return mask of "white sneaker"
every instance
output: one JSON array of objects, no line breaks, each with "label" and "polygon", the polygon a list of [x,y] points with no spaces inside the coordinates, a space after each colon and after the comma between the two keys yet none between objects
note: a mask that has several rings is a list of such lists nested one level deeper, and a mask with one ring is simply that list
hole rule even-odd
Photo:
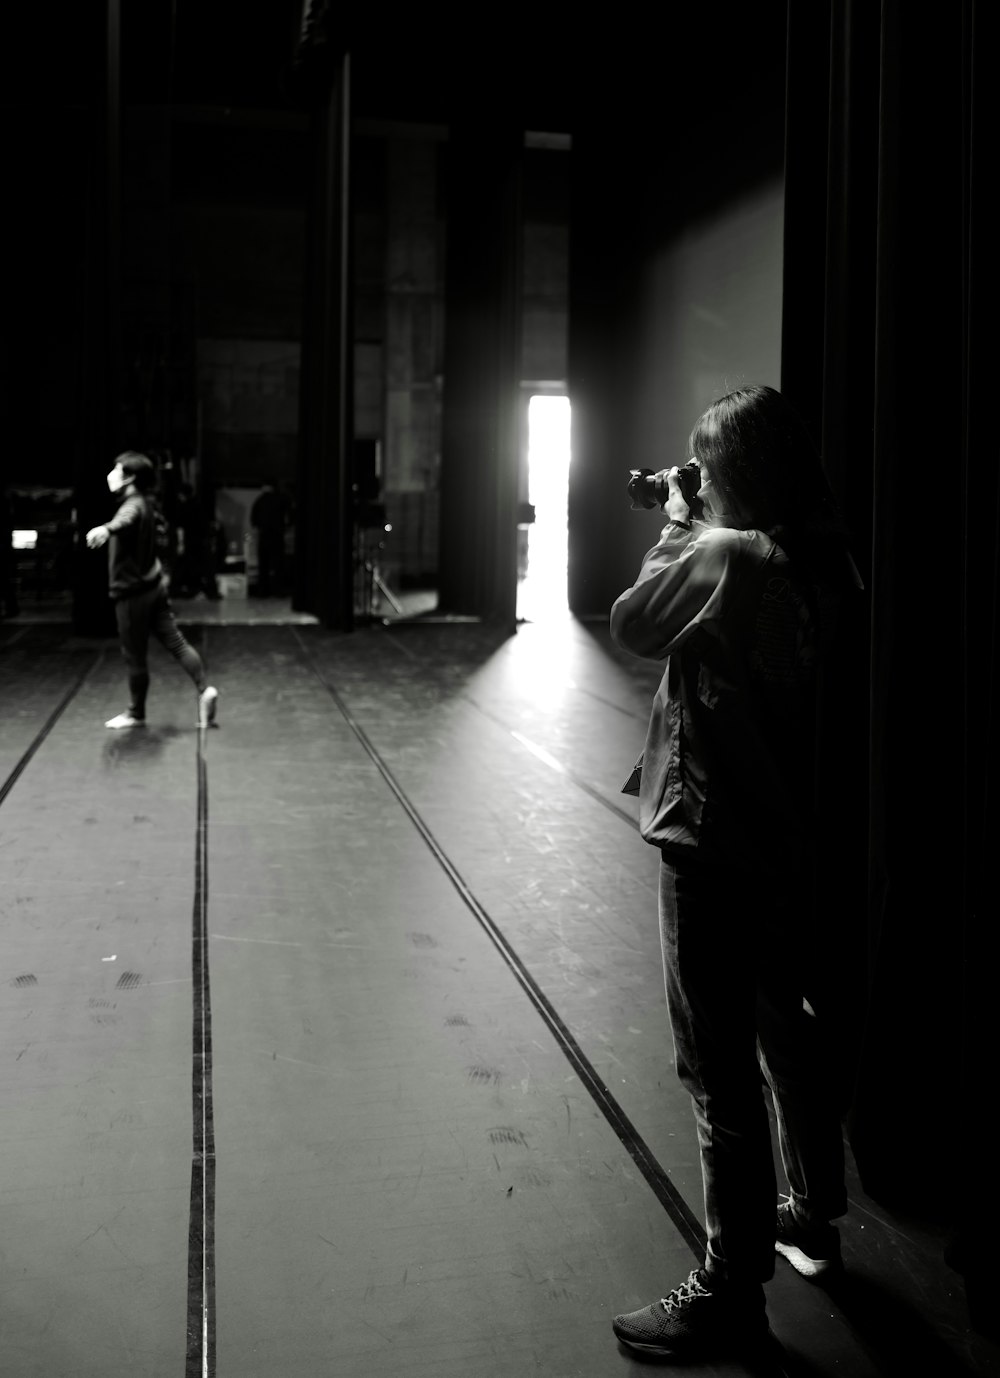
[{"label": "white sneaker", "polygon": [[199,695],[199,727],[206,728],[215,722],[217,706],[218,691],[215,687],[210,685]]},{"label": "white sneaker", "polygon": [[106,722],[105,726],[110,729],[125,729],[145,726],[145,720],[136,718],[128,710],[114,717]]}]

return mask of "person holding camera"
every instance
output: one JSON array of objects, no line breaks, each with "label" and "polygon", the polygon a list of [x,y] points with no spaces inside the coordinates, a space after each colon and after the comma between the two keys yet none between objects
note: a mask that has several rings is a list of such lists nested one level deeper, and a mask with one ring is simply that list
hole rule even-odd
[{"label": "person holding camera", "polygon": [[[615,601],[610,614],[611,637],[621,649],[664,664],[639,768],[640,833],[661,852],[659,898],[661,946],[677,1073],[693,1100],[703,1181],[707,1247],[704,1263],[658,1302],[613,1319],[614,1334],[630,1349],[683,1360],[762,1343],[768,1334],[763,1284],[773,1276],[776,1250],[807,1278],[817,1278],[841,1266],[839,1232],[830,1222],[847,1212],[842,1125],[827,1045],[806,994],[815,842],[812,823],[817,673],[845,593],[861,583],[847,549],[847,534],[808,434],[784,397],[770,387],[748,387],[723,396],[706,410],[691,432],[689,463],[649,478],[668,519],[658,542],[644,557],[636,582]],[[768,1116],[762,1093],[762,1075],[774,1102],[787,1195],[779,1205]]]},{"label": "person holding camera", "polygon": [[148,456],[129,450],[118,457],[107,477],[108,490],[119,500],[118,510],[110,521],[90,529],[85,536],[89,550],[109,545],[109,593],[115,604],[116,620],[122,653],[127,665],[130,696],[129,708],[106,722],[106,727],[117,730],[144,726],[149,678],[147,656],[149,636],[154,635],[192,679],[198,693],[198,725],[207,728],[215,719],[219,691],[209,684],[201,655],[188,643],[178,627],[168,598],[166,578],[156,551],[156,516],[152,496],[156,473]]}]

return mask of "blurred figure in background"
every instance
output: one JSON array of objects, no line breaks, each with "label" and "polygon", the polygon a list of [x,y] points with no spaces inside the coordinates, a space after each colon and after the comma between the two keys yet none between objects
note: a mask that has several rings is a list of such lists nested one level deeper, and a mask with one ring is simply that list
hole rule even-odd
[{"label": "blurred figure in background", "polygon": [[207,598],[214,600],[221,597],[216,577],[209,523],[190,483],[185,482],[180,484],[175,505],[175,520],[178,534],[177,553],[171,574],[170,591],[177,598],[191,598],[203,592]]},{"label": "blurred figure in background", "polygon": [[257,535],[258,563],[258,574],[255,592],[258,596],[267,597],[283,592],[285,579],[285,530],[287,506],[285,498],[273,480],[268,480],[251,506],[250,519]]},{"label": "blurred figure in background", "polygon": [[119,456],[107,477],[108,488],[120,503],[113,519],[90,530],[86,536],[87,547],[95,550],[109,543],[109,595],[113,599],[122,653],[128,668],[130,707],[106,722],[106,727],[116,730],[138,728],[145,724],[149,678],[147,657],[149,636],[153,634],[189,675],[198,693],[199,727],[207,727],[215,720],[218,690],[209,684],[201,655],[188,643],[178,627],[168,598],[167,581],[157,553],[156,510],[151,496],[157,474],[148,456],[129,450]]}]

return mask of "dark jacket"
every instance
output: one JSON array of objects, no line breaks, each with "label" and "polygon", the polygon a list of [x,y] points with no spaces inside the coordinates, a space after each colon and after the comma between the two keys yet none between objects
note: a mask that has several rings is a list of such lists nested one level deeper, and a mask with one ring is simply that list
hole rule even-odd
[{"label": "dark jacket", "polygon": [[285,522],[286,503],[282,495],[275,489],[268,487],[261,491],[252,504],[250,512],[251,524],[257,528],[261,536],[272,537],[279,536],[283,537]]},{"label": "dark jacket", "polygon": [[105,524],[110,534],[109,549],[109,592],[112,599],[126,598],[151,589],[161,580],[163,571],[156,551],[156,524],[151,501],[144,494],[134,493],[124,498],[114,517]]},{"label": "dark jacket", "polygon": [[636,584],[617,599],[611,611],[611,634],[617,645],[641,657],[666,661],[663,676],[654,700],[644,750],[640,794],[640,830],[643,838],[672,857],[729,864],[760,874],[788,874],[807,865],[812,850],[816,669],[822,641],[836,611],[837,596],[831,586],[802,579],[775,538],[759,531],[668,523],[657,545],[645,555]]}]

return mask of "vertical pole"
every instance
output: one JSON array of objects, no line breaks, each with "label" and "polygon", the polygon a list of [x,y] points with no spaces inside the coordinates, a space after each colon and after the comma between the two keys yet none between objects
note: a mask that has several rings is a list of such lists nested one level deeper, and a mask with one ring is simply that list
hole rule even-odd
[{"label": "vertical pole", "polygon": [[314,613],[327,626],[349,631],[354,625],[353,571],[352,424],[351,249],[350,212],[350,55],[343,51],[335,60],[327,89],[312,114],[314,180],[307,229],[307,258],[302,361],[299,491],[294,602],[296,609]]},{"label": "vertical pole", "polygon": [[90,345],[85,354],[82,443],[77,454],[75,496],[77,528],[74,560],[73,621],[75,629],[83,634],[110,635],[115,627],[107,591],[106,559],[87,553],[83,538],[87,529],[107,517],[108,494],[103,480],[118,450],[121,397],[121,112],[120,73],[121,23],[120,0],[105,0],[104,98],[94,101],[99,113],[95,119],[95,155],[88,199],[87,263],[85,289],[87,325]]}]

